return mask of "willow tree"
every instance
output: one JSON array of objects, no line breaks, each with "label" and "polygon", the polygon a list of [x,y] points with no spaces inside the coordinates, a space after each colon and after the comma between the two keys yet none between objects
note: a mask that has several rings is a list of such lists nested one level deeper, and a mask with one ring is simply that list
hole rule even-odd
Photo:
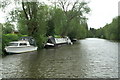
[{"label": "willow tree", "polygon": [[[86,5],[89,3],[83,1],[81,2],[78,0],[77,0],[74,2],[73,3],[67,0],[60,0],[58,1],[58,5],[61,9],[62,8],[63,11],[66,18],[66,25],[65,23],[64,28],[62,32],[62,35],[67,35],[69,31],[70,27],[68,26],[70,26],[70,22],[75,18],[79,18],[79,21],[83,19],[81,18],[85,16],[84,15],[89,13],[90,12],[90,8]],[[72,7],[71,9],[69,8]]]}]

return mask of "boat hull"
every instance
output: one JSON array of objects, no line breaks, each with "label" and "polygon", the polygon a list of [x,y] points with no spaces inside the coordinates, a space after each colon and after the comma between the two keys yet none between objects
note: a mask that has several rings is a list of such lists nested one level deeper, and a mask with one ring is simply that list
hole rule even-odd
[{"label": "boat hull", "polygon": [[37,49],[37,47],[32,46],[29,46],[25,47],[6,47],[5,50],[7,53],[23,53],[27,52],[36,51]]}]

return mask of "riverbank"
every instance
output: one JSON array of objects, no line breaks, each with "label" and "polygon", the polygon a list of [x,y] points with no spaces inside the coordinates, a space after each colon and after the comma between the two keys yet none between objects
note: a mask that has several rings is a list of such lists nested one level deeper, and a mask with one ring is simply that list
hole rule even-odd
[{"label": "riverbank", "polygon": [[[5,56],[10,54],[9,54],[1,50],[1,54],[2,56]],[[118,42],[119,44],[120,40],[109,40],[109,39],[104,39],[104,40],[107,40],[112,42]],[[15,39],[13,38],[12,40],[5,42],[6,45],[9,42],[14,40],[18,40],[21,36]],[[43,47],[42,48],[39,48],[38,52],[40,50],[44,49]],[[85,39],[95,39],[95,38],[85,38]],[[84,39],[78,39],[77,41],[79,40],[84,40]],[[103,38],[98,38],[98,39],[103,39]],[[23,35],[23,36],[27,36],[27,35]],[[16,36],[16,35],[13,35],[13,34],[11,35]],[[4,46],[3,47],[4,48]],[[8,37],[9,38],[9,37]],[[97,39],[97,38],[96,38]],[[73,42],[74,43],[74,42]],[[2,46],[2,45],[1,46]],[[2,49],[2,48],[1,48]]]}]

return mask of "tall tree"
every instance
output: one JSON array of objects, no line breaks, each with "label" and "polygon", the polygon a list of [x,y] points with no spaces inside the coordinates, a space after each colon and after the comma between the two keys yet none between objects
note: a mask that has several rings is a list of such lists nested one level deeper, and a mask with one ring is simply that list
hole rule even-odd
[{"label": "tall tree", "polygon": [[36,33],[38,29],[37,28],[38,24],[37,19],[37,12],[38,8],[37,10],[38,6],[36,1],[34,2],[22,2],[22,8],[24,12],[25,16],[28,29],[28,32],[30,33],[28,33],[30,36],[35,34]]},{"label": "tall tree", "polygon": [[[90,12],[90,8],[88,7],[86,2],[82,1],[83,2],[79,2],[79,0],[77,0],[72,4],[70,1],[66,0],[59,0],[58,3],[60,4],[58,4],[62,9],[63,10],[66,17],[66,25],[64,26],[64,30],[62,34],[63,35],[67,35],[67,34],[69,30],[69,25],[72,20],[76,17],[80,19],[85,15],[83,14],[85,14]],[[72,6],[72,7],[69,11],[69,7]]]}]

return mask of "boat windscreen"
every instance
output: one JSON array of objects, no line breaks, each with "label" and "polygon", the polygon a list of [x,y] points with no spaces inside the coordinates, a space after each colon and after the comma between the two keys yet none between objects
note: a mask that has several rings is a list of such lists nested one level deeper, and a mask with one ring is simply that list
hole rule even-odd
[{"label": "boat windscreen", "polygon": [[27,43],[20,43],[20,46],[27,46]]},{"label": "boat windscreen", "polygon": [[9,46],[18,46],[18,43],[9,43]]}]

